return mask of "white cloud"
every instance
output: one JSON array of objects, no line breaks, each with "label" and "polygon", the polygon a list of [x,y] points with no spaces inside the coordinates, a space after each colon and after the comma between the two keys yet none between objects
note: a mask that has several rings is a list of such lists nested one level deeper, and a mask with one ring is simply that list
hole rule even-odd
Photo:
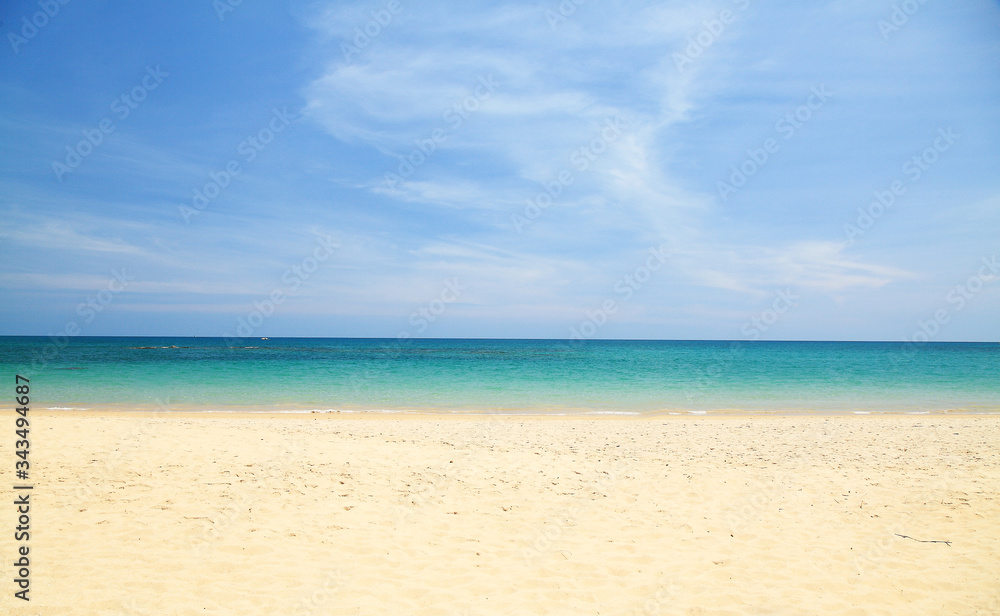
[{"label": "white cloud", "polygon": [[843,254],[847,244],[827,241],[799,241],[780,247],[745,246],[737,248],[721,247],[717,250],[705,249],[684,255],[688,276],[705,286],[761,296],[771,293],[778,287],[793,286],[801,290],[818,292],[832,296],[857,288],[875,288],[914,277],[913,273],[889,267],[867,264]]}]

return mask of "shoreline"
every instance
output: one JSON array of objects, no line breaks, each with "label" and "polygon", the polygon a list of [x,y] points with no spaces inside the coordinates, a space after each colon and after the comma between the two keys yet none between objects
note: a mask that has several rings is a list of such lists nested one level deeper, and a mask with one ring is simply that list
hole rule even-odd
[{"label": "shoreline", "polygon": [[[582,411],[542,409],[534,410],[506,410],[348,409],[317,409],[275,408],[267,406],[204,407],[200,405],[187,407],[155,408],[149,405],[119,404],[103,404],[90,406],[34,406],[32,412],[91,415],[112,414],[151,415],[214,415],[274,417],[316,416],[342,418],[363,417],[368,418],[388,417],[411,418],[449,418],[594,419],[655,420],[667,418],[691,418],[734,417],[738,418],[771,417],[910,417],[924,416],[939,417],[983,417],[1000,416],[1000,407],[980,410],[960,409],[933,410],[921,409],[908,410],[886,409],[830,411],[804,410],[760,410],[726,409],[701,410],[679,409],[648,411],[590,410]],[[0,413],[14,413],[14,408],[3,408]]]}]

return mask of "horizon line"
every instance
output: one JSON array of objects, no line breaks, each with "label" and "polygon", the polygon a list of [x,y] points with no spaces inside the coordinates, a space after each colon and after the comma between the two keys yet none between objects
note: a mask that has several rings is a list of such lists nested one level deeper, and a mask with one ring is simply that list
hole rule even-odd
[{"label": "horizon line", "polygon": [[[672,338],[589,338],[585,339],[569,338],[474,337],[408,337],[401,340],[427,341],[460,340],[511,341],[594,342],[726,342],[733,343],[788,342],[821,343],[886,343],[919,345],[926,344],[1000,344],[998,340],[959,340],[919,341],[903,340],[789,339],[759,339],[755,340],[715,338],[702,339]],[[226,340],[233,337],[209,335],[110,334],[106,335],[77,335],[73,336],[46,334],[0,334],[0,338],[44,338],[48,339],[69,338],[198,338]],[[287,340],[292,339],[315,340],[400,340],[397,336],[253,336],[238,338],[242,340]]]}]

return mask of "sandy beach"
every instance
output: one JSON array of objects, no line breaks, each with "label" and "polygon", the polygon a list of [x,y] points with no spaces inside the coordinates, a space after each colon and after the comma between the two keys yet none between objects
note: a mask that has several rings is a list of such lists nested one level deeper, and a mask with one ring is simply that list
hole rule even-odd
[{"label": "sandy beach", "polygon": [[[1,542],[4,562],[0,613],[21,615],[319,614],[526,614],[898,615],[1000,614],[1000,416],[920,416],[555,418],[302,415],[76,413],[32,411],[31,602],[13,598],[14,506],[8,505]],[[14,437],[0,440],[2,482],[11,495]],[[2,420],[13,426],[13,412],[5,411]]]}]

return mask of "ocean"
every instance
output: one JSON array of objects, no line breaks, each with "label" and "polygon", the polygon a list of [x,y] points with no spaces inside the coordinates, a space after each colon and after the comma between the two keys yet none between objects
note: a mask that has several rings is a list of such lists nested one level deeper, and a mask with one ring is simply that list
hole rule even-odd
[{"label": "ocean", "polygon": [[798,414],[857,413],[1000,413],[1000,343],[799,342],[586,340],[394,339],[294,338],[246,339],[232,347],[223,338],[131,337],[13,337],[0,337],[0,365],[13,387],[15,373],[30,379],[34,408],[153,410],[247,410],[281,412],[407,412],[617,415],[640,414],[711,414],[738,412]]}]

